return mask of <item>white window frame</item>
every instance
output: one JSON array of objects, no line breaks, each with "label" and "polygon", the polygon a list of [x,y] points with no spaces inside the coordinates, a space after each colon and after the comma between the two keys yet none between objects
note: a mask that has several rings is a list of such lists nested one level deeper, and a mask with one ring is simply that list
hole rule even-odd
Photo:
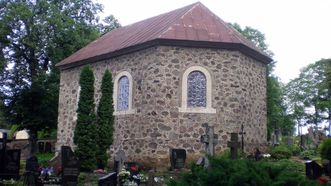
[{"label": "white window frame", "polygon": [[[133,83],[131,74],[127,71],[123,71],[119,73],[118,73],[115,78],[114,81],[113,93],[114,111],[114,115],[135,114],[135,109],[132,108],[132,97],[133,93],[132,91]],[[122,77],[125,76],[128,78],[129,82],[129,100],[128,108],[127,110],[119,111],[118,112],[117,107],[118,87],[118,83],[121,77]]]},{"label": "white window frame", "polygon": [[[208,70],[200,66],[192,66],[185,70],[182,77],[182,82],[181,101],[181,105],[179,108],[179,112],[190,113],[209,113],[213,114],[216,113],[216,109],[212,108],[212,79],[210,74]],[[188,85],[187,86],[188,75],[194,71],[198,71],[204,74],[206,78],[206,107],[192,107],[194,108],[187,107],[187,105],[188,89],[187,91]]]}]

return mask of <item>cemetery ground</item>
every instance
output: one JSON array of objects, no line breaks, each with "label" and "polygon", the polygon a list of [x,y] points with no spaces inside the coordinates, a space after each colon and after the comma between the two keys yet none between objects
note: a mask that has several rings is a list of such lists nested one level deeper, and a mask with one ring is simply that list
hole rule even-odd
[{"label": "cemetery ground", "polygon": [[[306,140],[301,148],[302,142],[299,137],[283,137],[279,145],[269,148],[270,157],[257,153],[253,155],[249,155],[239,154],[236,159],[232,159],[230,151],[225,151],[224,153],[209,157],[209,164],[207,168],[202,165],[198,165],[196,160],[186,159],[182,163],[183,168],[171,170],[165,170],[164,167],[145,167],[137,162],[131,162],[127,163],[123,162],[126,166],[114,175],[119,176],[109,176],[110,180],[115,178],[119,185],[168,185],[172,186],[191,185],[262,185],[280,185],[295,185],[331,185],[330,178],[330,167],[326,170],[320,169],[313,163],[306,162],[315,162],[322,167],[324,162],[319,152],[321,149],[314,144],[312,140]],[[73,185],[82,185],[89,186],[100,185],[100,178],[105,177],[114,170],[112,166],[103,171],[85,172],[78,173],[77,182]],[[49,160],[55,155],[52,153],[37,153],[39,168],[38,179],[42,179],[42,171],[50,170]],[[19,173],[20,177],[18,180],[10,179],[5,179],[0,181],[0,185],[24,185],[25,179],[24,174],[26,171],[26,160],[20,160],[20,168]],[[40,185],[61,185],[61,183],[54,181],[53,183],[47,182]],[[48,175],[56,179],[56,173],[52,172],[53,175]],[[330,153],[331,146],[327,151]],[[307,161],[308,159],[314,161]]]}]

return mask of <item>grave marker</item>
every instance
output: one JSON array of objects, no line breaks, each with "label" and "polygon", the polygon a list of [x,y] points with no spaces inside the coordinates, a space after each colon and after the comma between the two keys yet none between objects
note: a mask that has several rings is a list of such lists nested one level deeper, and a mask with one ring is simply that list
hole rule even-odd
[{"label": "grave marker", "polygon": [[1,141],[2,143],[2,147],[0,151],[0,179],[19,179],[20,157],[20,153],[22,152],[18,149],[8,150],[6,149],[7,143],[7,133],[3,133],[3,137]]},{"label": "grave marker", "polygon": [[27,185],[39,185],[40,183],[38,179],[38,178],[40,174],[39,169],[39,165],[37,157],[34,155],[33,155],[26,160],[26,165],[24,175],[24,183]]},{"label": "grave marker", "polygon": [[305,166],[306,164],[306,176],[310,179],[316,179],[320,177],[321,176],[323,172],[323,168],[318,164],[314,161],[313,161],[309,160],[311,161],[306,161]]},{"label": "grave marker", "polygon": [[117,174],[116,172],[112,172],[108,174],[100,178],[99,177],[98,185],[101,186],[116,186],[117,184]]},{"label": "grave marker", "polygon": [[238,148],[240,145],[240,143],[238,141],[238,133],[231,133],[231,136],[230,140],[232,141],[228,141],[228,142],[227,146],[230,147],[231,157],[231,159],[237,159],[237,156]]},{"label": "grave marker", "polygon": [[246,132],[244,132],[244,127],[242,123],[241,128],[241,132],[240,130],[239,135],[241,135],[241,148],[243,154],[244,151],[244,134],[245,136]]},{"label": "grave marker", "polygon": [[127,162],[128,159],[123,150],[119,150],[116,154],[115,158],[114,171],[118,173],[119,172],[121,171],[125,162]]},{"label": "grave marker", "polygon": [[170,158],[171,166],[171,170],[184,168],[186,157],[186,150],[184,149],[170,149]]},{"label": "grave marker", "polygon": [[[205,127],[206,134],[201,136],[200,139],[201,142],[205,144],[205,149],[206,155],[208,155],[213,156],[215,152],[214,151],[215,145],[218,144],[218,135],[216,134],[214,134],[214,127],[212,126],[208,126],[207,122],[201,125],[204,127]],[[203,156],[205,157],[199,159],[197,163],[199,165],[204,164],[204,167],[207,168],[209,167],[209,162],[207,156]]]},{"label": "grave marker", "polygon": [[61,159],[63,171],[62,173],[62,177],[61,181],[63,186],[76,186],[77,184],[77,180],[78,176],[80,173],[79,168],[80,170],[80,165],[78,159],[75,157],[73,152],[69,146],[62,146],[61,149]]}]

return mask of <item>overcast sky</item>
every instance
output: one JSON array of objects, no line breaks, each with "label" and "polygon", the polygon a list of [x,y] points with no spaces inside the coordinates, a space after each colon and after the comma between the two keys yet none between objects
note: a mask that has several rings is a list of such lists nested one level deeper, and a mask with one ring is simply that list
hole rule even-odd
[{"label": "overcast sky", "polygon": [[[266,37],[266,42],[269,46],[269,49],[275,53],[274,60],[278,62],[274,73],[279,76],[284,83],[298,76],[300,69],[307,65],[323,58],[331,58],[331,0],[200,0],[204,5],[226,22],[237,23],[243,27],[250,26],[264,33]],[[197,2],[196,0],[96,0],[100,3],[104,5],[104,15],[113,14],[123,26],[154,16]]]}]

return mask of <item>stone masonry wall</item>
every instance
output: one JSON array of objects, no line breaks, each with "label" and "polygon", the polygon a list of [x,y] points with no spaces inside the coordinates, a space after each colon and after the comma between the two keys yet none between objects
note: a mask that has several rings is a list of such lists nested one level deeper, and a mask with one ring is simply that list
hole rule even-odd
[{"label": "stone masonry wall", "polygon": [[[189,157],[197,156],[204,152],[204,146],[200,141],[200,136],[205,133],[202,123],[207,123],[215,127],[215,132],[219,136],[216,148],[216,154],[227,149],[226,145],[231,132],[239,132],[242,123],[245,128],[245,151],[252,152],[256,146],[262,149],[267,145],[266,90],[266,65],[242,54],[241,52],[216,49],[190,48],[180,47],[158,46],[100,62],[91,64],[94,71],[96,81],[95,83],[96,91],[95,96],[96,104],[100,98],[100,83],[105,69],[110,69],[114,79],[117,74],[124,70],[131,73],[133,80],[133,108],[137,112],[133,114],[121,115],[116,116],[115,123],[114,143],[110,151],[111,156],[120,149],[124,150],[131,160],[147,162],[153,165],[164,164],[169,165],[169,148],[182,148],[186,149]],[[212,79],[212,107],[216,109],[216,114],[184,113],[178,111],[181,103],[181,81],[184,71],[191,66],[201,66],[208,70]],[[57,149],[62,145],[68,145],[73,146],[73,132],[76,122],[76,112],[78,100],[78,80],[81,67],[61,71],[58,126]]]}]

